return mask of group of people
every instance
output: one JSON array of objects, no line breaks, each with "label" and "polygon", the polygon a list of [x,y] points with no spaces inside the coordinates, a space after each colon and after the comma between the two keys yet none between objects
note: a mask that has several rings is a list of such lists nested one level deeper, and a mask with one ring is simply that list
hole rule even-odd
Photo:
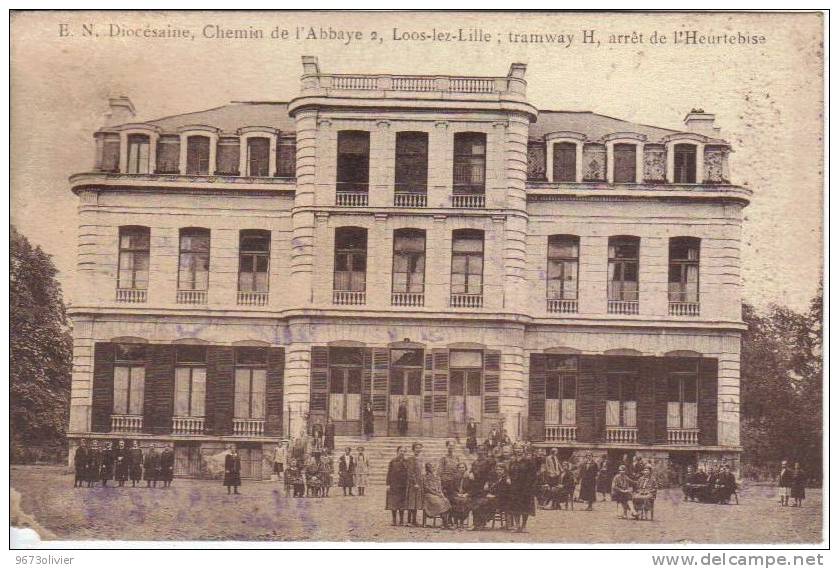
[{"label": "group of people", "polygon": [[490,521],[498,520],[503,528],[520,532],[526,531],[528,519],[536,514],[536,498],[538,467],[531,449],[518,445],[512,446],[512,455],[507,461],[496,461],[482,448],[477,449],[477,458],[469,465],[454,454],[455,444],[447,440],[445,455],[435,464],[424,459],[422,443],[413,442],[410,457],[405,446],[398,447],[396,457],[388,464],[386,499],[385,509],[391,511],[392,525],[407,525],[419,526],[418,511],[423,511],[422,525],[426,524],[428,518],[440,518],[445,529],[465,529],[471,513],[473,530],[484,530]]},{"label": "group of people", "polygon": [[805,496],[806,476],[799,463],[795,462],[792,469],[789,468],[788,461],[782,460],[778,479],[779,495],[779,501],[781,506],[789,506],[789,498],[793,499],[792,507],[801,507]]},{"label": "group of people", "polygon": [[174,451],[170,445],[164,445],[159,452],[154,442],[144,453],[135,439],[129,448],[125,440],[118,440],[115,445],[113,440],[93,440],[89,443],[83,438],[74,453],[74,488],[86,486],[93,487],[99,482],[104,488],[113,479],[121,488],[130,480],[133,488],[144,480],[147,487],[156,487],[159,481],[163,487],[170,487],[174,474]]},{"label": "group of people", "polygon": [[[334,446],[334,430],[330,440],[321,433],[315,432],[309,442],[305,432],[298,438],[291,442],[285,440],[279,441],[274,451],[274,473],[278,480],[282,477],[286,495],[296,497],[328,497],[333,483],[335,468],[335,462],[332,450],[326,442]],[[354,496],[353,490],[358,489],[358,496],[364,496],[369,483],[370,463],[363,446],[359,446],[354,455],[352,447],[347,447],[338,460],[338,485],[342,488],[344,496]]]},{"label": "group of people", "polygon": [[732,497],[738,500],[737,493],[737,483],[734,475],[726,463],[719,467],[715,465],[710,466],[707,472],[700,466],[695,471],[692,466],[688,466],[684,482],[682,486],[684,501],[696,501],[708,503],[724,504],[729,503]]}]

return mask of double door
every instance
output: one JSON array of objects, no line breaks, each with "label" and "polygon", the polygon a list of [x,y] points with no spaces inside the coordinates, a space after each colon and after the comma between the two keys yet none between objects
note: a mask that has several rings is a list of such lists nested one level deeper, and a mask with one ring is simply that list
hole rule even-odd
[{"label": "double door", "polygon": [[330,366],[328,411],[330,419],[336,424],[336,433],[341,434],[356,434],[360,432],[361,402],[362,368],[353,366]]},{"label": "double door", "polygon": [[471,419],[480,425],[482,412],[482,370],[478,368],[456,368],[450,370],[449,381],[448,413],[449,421],[449,430],[450,434],[465,435],[467,421]]},{"label": "double door", "polygon": [[389,386],[389,404],[388,431],[390,435],[401,435],[398,419],[401,407],[404,407],[407,417],[407,428],[404,435],[417,436],[422,434],[423,380],[423,370],[420,366],[407,367],[397,366],[391,368]]}]

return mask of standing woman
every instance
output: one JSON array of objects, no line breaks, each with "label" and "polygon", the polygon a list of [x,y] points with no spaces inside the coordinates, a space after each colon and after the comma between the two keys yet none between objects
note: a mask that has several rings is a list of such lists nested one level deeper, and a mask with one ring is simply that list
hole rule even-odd
[{"label": "standing woman", "polygon": [[406,508],[406,495],[408,480],[407,465],[405,459],[405,447],[399,446],[396,451],[396,457],[389,462],[386,483],[386,509],[391,511],[393,527],[397,525],[397,511],[399,518],[399,525],[404,525],[404,512]]},{"label": "standing woman", "polygon": [[587,453],[583,464],[580,469],[579,499],[587,503],[587,510],[590,511],[593,509],[593,504],[596,500],[596,490],[598,474],[598,467],[594,461],[591,453]]},{"label": "standing woman", "polygon": [[606,496],[611,493],[611,488],[612,478],[610,475],[610,466],[607,458],[602,458],[597,475],[596,487],[597,493],[601,493],[601,501],[606,501]]},{"label": "standing woman", "polygon": [[164,487],[169,487],[171,484],[173,479],[174,463],[174,453],[172,447],[166,444],[163,449],[160,455],[160,464],[161,478],[164,484]]},{"label": "standing woman", "polygon": [[374,433],[374,416],[371,402],[368,401],[365,406],[363,410],[362,417],[363,421],[363,432],[365,436],[369,439]]},{"label": "standing woman", "polygon": [[81,487],[86,476],[88,457],[89,453],[87,448],[85,439],[81,439],[79,445],[74,454],[74,471],[75,475],[74,480],[74,488]]},{"label": "standing woman", "polygon": [[114,452],[114,476],[116,481],[120,487],[124,486],[125,481],[129,479],[129,462],[128,449],[126,448],[124,440],[119,440],[117,447]]},{"label": "standing woman", "polygon": [[99,472],[99,478],[101,481],[103,487],[107,486],[107,481],[113,478],[113,469],[114,455],[112,447],[112,443],[109,441],[105,443],[105,449],[102,451]]},{"label": "standing woman", "polygon": [[227,487],[227,493],[230,494],[232,486],[234,494],[239,494],[238,488],[241,484],[241,460],[235,445],[231,445],[228,453],[225,458],[225,472],[223,485]]},{"label": "standing woman", "polygon": [[406,508],[408,511],[408,523],[415,526],[419,525],[417,521],[417,511],[423,508],[423,492],[424,462],[421,456],[423,449],[423,444],[415,441],[412,445],[412,451],[413,455],[406,460],[407,476]]},{"label": "standing woman", "polygon": [[801,468],[799,463],[795,462],[792,474],[791,496],[793,499],[793,505],[800,508],[805,497],[805,489],[806,477],[804,472]]},{"label": "standing woman", "polygon": [[466,429],[466,434],[467,438],[466,445],[467,451],[471,454],[475,454],[477,450],[477,438],[478,428],[477,424],[474,419],[475,418],[470,417],[467,424]]},{"label": "standing woman", "polygon": [[398,407],[397,418],[397,425],[398,431],[400,436],[406,436],[408,427],[408,414],[407,403],[405,399],[401,399]]},{"label": "standing woman", "polygon": [[326,424],[324,432],[324,447],[329,454],[333,453],[335,449],[335,426],[331,419],[328,418]]},{"label": "standing woman", "polygon": [[96,481],[99,480],[99,475],[101,456],[101,452],[98,445],[98,442],[94,439],[91,444],[88,454],[85,472],[85,479],[87,482],[87,487],[95,486]]},{"label": "standing woman", "polygon": [[143,454],[141,449],[137,440],[133,440],[132,448],[129,451],[129,460],[130,478],[132,482],[132,487],[136,487],[137,483],[141,480],[142,476],[143,460]]},{"label": "standing woman", "polygon": [[521,533],[525,531],[529,516],[535,516],[535,491],[537,474],[532,462],[524,457],[522,447],[517,444],[513,450],[513,458],[510,463],[508,474],[510,481],[510,497],[508,507],[508,512],[511,516],[517,532]]},{"label": "standing woman", "polygon": [[355,458],[355,465],[354,478],[355,486],[358,487],[359,496],[365,496],[365,489],[369,482],[369,474],[370,468],[368,459],[364,453],[364,447],[357,447],[357,455]]},{"label": "standing woman", "polygon": [[155,443],[151,443],[151,447],[146,453],[144,461],[144,478],[147,483],[147,487],[155,487],[160,476],[160,456],[156,448]]},{"label": "standing woman", "polygon": [[339,485],[342,487],[344,496],[348,495],[353,496],[352,490],[354,482],[355,464],[355,460],[351,453],[351,447],[346,447],[344,456],[343,454],[339,461]]}]

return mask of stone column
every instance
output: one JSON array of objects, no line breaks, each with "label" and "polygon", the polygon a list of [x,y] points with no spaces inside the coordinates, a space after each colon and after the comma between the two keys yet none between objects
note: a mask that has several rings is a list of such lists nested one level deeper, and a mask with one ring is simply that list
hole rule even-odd
[{"label": "stone column", "polygon": [[306,425],[306,417],[309,405],[310,362],[311,354],[311,344],[307,340],[309,336],[309,326],[302,324],[290,324],[290,331],[291,343],[287,344],[285,348],[286,359],[284,377],[284,421],[283,430],[286,436],[297,436]]},{"label": "stone column", "polygon": [[297,140],[297,185],[292,216],[292,246],[290,271],[291,275],[289,292],[291,304],[302,307],[310,305],[312,298],[312,278],[314,258],[314,211],[300,211],[305,207],[315,206],[315,183],[317,146],[316,142],[317,128],[317,110],[298,111],[295,116]]},{"label": "stone column", "polygon": [[506,129],[505,158],[505,170],[507,191],[505,203],[505,207],[516,212],[505,217],[503,238],[504,260],[504,300],[503,307],[505,311],[522,312],[526,311],[526,253],[527,219],[526,209],[527,145],[529,122],[527,118],[512,116]]},{"label": "stone column", "polygon": [[73,357],[70,404],[70,416],[68,433],[72,434],[89,432],[91,427],[92,388],[93,378],[93,322],[87,317],[73,317]]}]

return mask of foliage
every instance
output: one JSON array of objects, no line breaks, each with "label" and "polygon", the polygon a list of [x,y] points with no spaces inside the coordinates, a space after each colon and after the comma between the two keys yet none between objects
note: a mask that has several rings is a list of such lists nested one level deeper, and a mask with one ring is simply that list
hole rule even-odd
[{"label": "foliage", "polygon": [[45,452],[54,454],[64,446],[68,414],[72,359],[72,339],[68,324],[60,286],[56,279],[57,271],[49,255],[31,243],[12,226],[10,232],[10,402],[11,460],[17,462],[30,461]]},{"label": "foliage", "polygon": [[820,479],[822,470],[822,293],[820,289],[805,315],[785,307],[771,305],[762,313],[746,303],[743,307],[743,318],[748,327],[743,337],[741,361],[742,392],[741,399],[743,460],[753,468],[774,467],[783,459],[800,463],[811,478]]}]

